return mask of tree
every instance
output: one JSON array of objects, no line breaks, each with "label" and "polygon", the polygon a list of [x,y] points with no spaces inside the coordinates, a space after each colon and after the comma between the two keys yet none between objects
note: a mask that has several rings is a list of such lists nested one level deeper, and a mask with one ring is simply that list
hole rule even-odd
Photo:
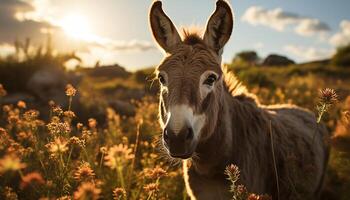
[{"label": "tree", "polygon": [[234,62],[243,62],[253,65],[257,64],[257,63],[259,60],[259,58],[256,52],[254,51],[244,51],[237,53],[233,61]]}]

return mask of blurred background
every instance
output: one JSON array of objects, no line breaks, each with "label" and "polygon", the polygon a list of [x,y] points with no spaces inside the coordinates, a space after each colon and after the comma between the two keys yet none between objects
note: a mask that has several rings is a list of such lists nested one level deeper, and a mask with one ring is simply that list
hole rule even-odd
[{"label": "blurred background", "polygon": [[[48,124],[52,118],[52,102],[62,108],[74,111],[76,116],[69,121],[70,126],[74,126],[79,122],[88,123],[89,119],[95,119],[102,131],[108,132],[112,114],[118,117],[118,134],[111,136],[114,143],[123,143],[123,138],[132,141],[128,145],[135,144],[137,129],[141,119],[143,125],[139,127],[142,141],[152,143],[153,137],[159,135],[160,131],[157,121],[157,102],[158,82],[154,80],[154,69],[164,56],[154,42],[148,26],[148,10],[152,1],[98,0],[0,0],[0,83],[6,91],[6,95],[0,95],[0,106],[14,105],[10,108],[15,110],[19,101],[25,102],[25,108],[38,110],[40,115],[39,119]],[[224,51],[223,64],[239,78],[251,92],[257,95],[263,104],[284,103],[293,103],[311,110],[317,114],[318,96],[319,90],[323,88],[332,88],[337,92],[339,100],[322,119],[332,134],[330,141],[333,146],[324,192],[323,199],[350,199],[350,124],[350,12],[350,1],[343,0],[273,1],[244,1],[230,0],[235,16],[235,26],[233,34]],[[199,2],[194,0],[163,0],[163,8],[180,31],[182,27],[192,26],[204,28],[207,20],[215,8],[215,1],[209,0]],[[57,180],[49,175],[43,176],[45,181],[50,180],[57,183],[54,190],[49,187],[32,195],[34,199],[41,197],[56,197],[73,194],[79,185],[72,180]],[[21,198],[27,194],[18,184],[21,180],[18,174],[1,182],[1,192],[6,192],[10,186]],[[181,178],[175,174],[168,182],[176,181],[178,187],[172,191],[164,189],[164,198],[186,199]],[[18,140],[16,133],[8,120],[9,112],[3,109],[0,124]],[[120,182],[99,178],[112,185],[99,191],[104,198],[112,196],[112,187],[120,186]],[[65,92],[66,84],[71,84],[78,90],[71,102]],[[98,158],[104,160],[96,151],[96,157],[89,157],[91,167],[96,174],[105,172],[92,161]],[[140,172],[147,167],[163,166],[163,160],[159,157],[159,163],[146,164],[135,161]],[[100,139],[99,146],[112,147],[113,143]],[[43,150],[47,139],[44,132],[37,140],[41,140]],[[27,163],[35,163],[34,158],[22,157]],[[33,164],[32,169],[43,173],[40,167]],[[73,128],[71,135],[80,135],[79,130]],[[61,182],[69,185],[69,188],[58,188]],[[47,191],[54,191],[51,196],[46,194]],[[76,163],[72,163],[70,168],[75,169]],[[0,157],[6,153],[3,147]],[[134,182],[129,185],[137,188]],[[135,194],[130,189],[127,193]],[[95,145],[89,148],[98,149]],[[146,159],[140,155],[140,160]],[[19,111],[19,115],[25,111]]]}]

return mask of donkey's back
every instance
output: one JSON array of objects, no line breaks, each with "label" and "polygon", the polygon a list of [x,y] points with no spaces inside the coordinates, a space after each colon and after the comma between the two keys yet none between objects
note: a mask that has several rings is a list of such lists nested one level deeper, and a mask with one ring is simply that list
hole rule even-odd
[{"label": "donkey's back", "polygon": [[328,132],[324,124],[317,123],[315,115],[311,112],[305,109],[292,105],[275,105],[263,108],[268,112],[271,117],[271,124],[272,144],[274,149],[278,176],[279,177],[280,193],[281,199],[294,199],[301,196],[312,199],[316,198],[319,194],[322,185],[328,160],[329,148],[325,141],[328,135]]}]

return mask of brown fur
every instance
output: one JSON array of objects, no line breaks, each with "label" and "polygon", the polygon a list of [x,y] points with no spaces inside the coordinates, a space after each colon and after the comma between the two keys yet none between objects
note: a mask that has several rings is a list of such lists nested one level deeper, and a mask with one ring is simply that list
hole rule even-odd
[{"label": "brown fur", "polygon": [[[198,35],[187,32],[183,37],[182,41],[173,46],[166,48],[168,55],[158,67],[157,72],[164,71],[169,75],[166,89],[162,88],[160,94],[160,121],[164,126],[166,119],[166,113],[170,105],[187,104],[193,109],[195,114],[204,114],[206,118],[205,125],[201,130],[198,144],[191,159],[184,161],[184,176],[187,190],[192,199],[230,199],[229,184],[224,173],[225,167],[230,164],[234,164],[238,166],[241,172],[240,183],[245,185],[250,192],[261,194],[270,194],[275,199],[302,199],[312,199],[316,198],[322,184],[328,157],[328,148],[324,141],[328,134],[325,126],[317,123],[313,113],[294,105],[275,105],[267,106],[259,104],[255,96],[247,91],[232,74],[227,72],[220,67],[221,60],[218,49],[212,47]],[[199,83],[199,76],[207,70],[211,70],[219,75],[219,79],[215,85],[215,89],[202,99],[198,89]],[[272,149],[275,155],[280,192],[278,195],[272,153]],[[271,137],[275,148],[271,147]]]}]

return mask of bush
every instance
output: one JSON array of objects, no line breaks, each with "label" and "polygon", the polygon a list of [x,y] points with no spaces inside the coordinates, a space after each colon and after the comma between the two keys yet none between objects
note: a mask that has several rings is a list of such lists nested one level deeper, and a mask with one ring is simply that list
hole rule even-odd
[{"label": "bush", "polygon": [[265,73],[256,68],[250,68],[252,69],[242,70],[238,73],[238,75],[239,79],[243,81],[246,85],[250,85],[264,87],[270,87],[275,88],[275,84],[271,81]]},{"label": "bush", "polygon": [[241,61],[252,64],[256,64],[257,63],[259,59],[258,54],[254,51],[244,51],[237,53],[234,59],[233,58],[233,62],[243,62]]},{"label": "bush", "polygon": [[347,45],[343,47],[338,48],[336,53],[333,57],[332,59],[332,63],[337,66],[346,67],[344,66],[349,67],[350,65],[350,44]]}]

